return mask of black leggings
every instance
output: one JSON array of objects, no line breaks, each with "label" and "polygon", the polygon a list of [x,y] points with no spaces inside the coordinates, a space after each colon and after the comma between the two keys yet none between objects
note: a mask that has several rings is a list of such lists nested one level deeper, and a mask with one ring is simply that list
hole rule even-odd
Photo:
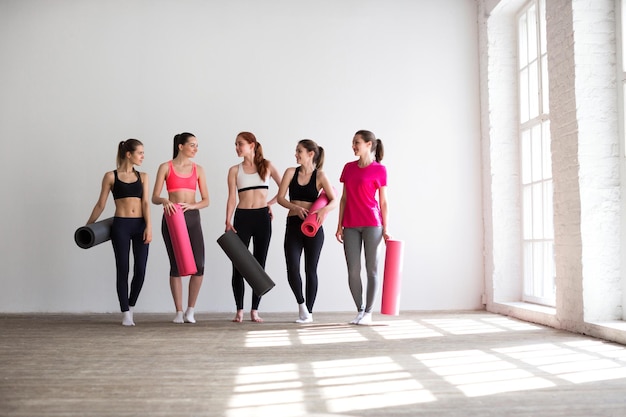
[{"label": "black leggings", "polygon": [[[130,218],[114,217],[110,234],[116,262],[117,276],[117,293],[121,311],[123,312],[128,311],[130,306],[135,306],[144,282],[149,248],[149,244],[143,243],[143,235],[145,228],[145,222],[144,218]],[[131,281],[130,296],[128,292],[129,258],[129,254],[132,244],[133,256],[134,260],[133,277]]]},{"label": "black leggings", "polygon": [[[264,269],[272,232],[271,220],[268,207],[256,209],[235,209],[233,225],[239,237],[247,248],[252,238],[253,243],[253,256]],[[237,309],[239,310],[243,309],[245,289],[243,276],[233,265],[232,286]],[[260,297],[253,292],[251,310],[257,310],[260,302]]]},{"label": "black leggings", "polygon": [[[193,276],[200,276],[204,275],[205,250],[199,210],[188,210],[184,212],[185,220],[191,244],[197,271]],[[170,277],[180,277],[170,236],[165,217],[165,214],[162,219],[162,225],[161,229],[170,263]]]},{"label": "black leggings", "polygon": [[303,234],[301,230],[301,226],[304,221],[297,216],[288,216],[287,218],[284,244],[284,248],[287,270],[288,282],[296,298],[297,303],[301,304],[305,302],[302,289],[302,280],[300,272],[300,261],[302,252],[304,251],[306,284],[305,283],[306,303],[308,311],[312,314],[318,288],[318,282],[317,267],[324,241],[324,232],[321,226],[314,237],[309,237]]}]

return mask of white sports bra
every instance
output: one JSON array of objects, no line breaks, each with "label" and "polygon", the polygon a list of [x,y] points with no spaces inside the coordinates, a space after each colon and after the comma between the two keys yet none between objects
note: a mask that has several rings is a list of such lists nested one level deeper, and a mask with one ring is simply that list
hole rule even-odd
[{"label": "white sports bra", "polygon": [[269,189],[269,174],[267,179],[263,180],[258,173],[249,174],[245,173],[241,162],[238,168],[237,179],[237,186],[238,192],[241,192],[254,189]]}]

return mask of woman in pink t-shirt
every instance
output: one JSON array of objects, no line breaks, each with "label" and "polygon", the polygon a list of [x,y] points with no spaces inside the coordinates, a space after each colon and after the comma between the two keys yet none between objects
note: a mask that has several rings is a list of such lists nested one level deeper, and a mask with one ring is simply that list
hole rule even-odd
[{"label": "woman in pink t-shirt", "polygon": [[[387,176],[386,167],[380,163],[384,153],[383,142],[368,130],[360,130],[354,134],[352,145],[354,153],[359,159],[344,165],[340,180],[344,184],[339,211],[339,218],[336,237],[339,242],[343,244],[348,270],[349,286],[359,314],[350,323],[363,325],[372,323],[372,310],[378,287],[378,251],[381,240],[388,240],[387,225],[387,200],[386,196]],[[363,286],[361,278],[361,252],[364,248],[367,279],[365,303],[363,301]]]}]

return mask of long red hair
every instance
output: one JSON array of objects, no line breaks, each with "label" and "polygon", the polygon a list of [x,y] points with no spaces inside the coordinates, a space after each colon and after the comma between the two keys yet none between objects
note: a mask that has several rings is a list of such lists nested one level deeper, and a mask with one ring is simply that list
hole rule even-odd
[{"label": "long red hair", "polygon": [[261,145],[258,141],[253,133],[249,132],[240,132],[237,136],[237,138],[240,138],[251,144],[254,144],[254,149],[255,153],[253,161],[257,169],[259,176],[264,180],[266,179],[268,171],[268,161],[264,157],[263,153],[263,149]]}]

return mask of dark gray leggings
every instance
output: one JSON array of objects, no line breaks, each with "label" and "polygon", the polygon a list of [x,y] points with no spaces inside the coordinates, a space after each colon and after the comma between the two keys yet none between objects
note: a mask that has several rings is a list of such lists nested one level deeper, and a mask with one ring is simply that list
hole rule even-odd
[{"label": "dark gray leggings", "polygon": [[[358,311],[364,311],[369,313],[373,308],[375,299],[378,289],[379,282],[378,277],[378,264],[379,256],[378,249],[383,237],[382,232],[382,226],[370,227],[346,228],[343,229],[344,251],[347,263],[349,284],[351,293]],[[361,252],[362,246],[364,248],[367,282],[366,291],[366,301],[364,305],[363,301],[363,287],[361,279]]]},{"label": "dark gray leggings", "polygon": [[[205,250],[199,210],[188,210],[184,212],[185,220],[190,239],[197,271],[193,276],[200,276],[204,275]],[[165,217],[163,215],[161,230],[168,255],[170,263],[170,277],[180,277],[170,236]]]}]

